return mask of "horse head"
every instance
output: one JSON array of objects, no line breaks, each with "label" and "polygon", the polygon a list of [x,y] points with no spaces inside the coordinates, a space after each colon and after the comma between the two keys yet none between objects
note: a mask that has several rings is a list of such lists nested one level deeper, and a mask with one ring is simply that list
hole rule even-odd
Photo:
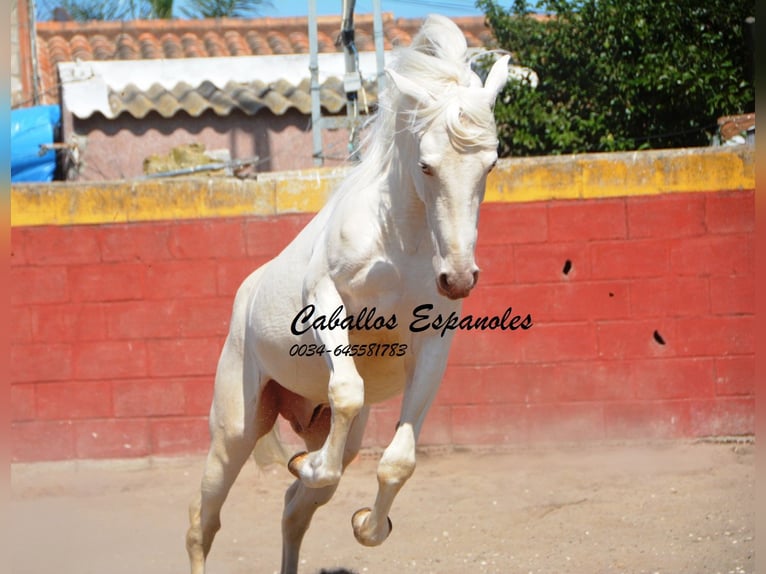
[{"label": "horse head", "polygon": [[[483,199],[487,175],[497,161],[497,138],[493,110],[495,99],[507,81],[509,56],[502,57],[495,62],[483,85],[463,59],[453,73],[446,73],[440,57],[440,45],[446,45],[454,53],[454,41],[438,37],[439,28],[433,25],[431,33],[438,36],[412,45],[424,55],[417,66],[403,65],[411,74],[401,73],[395,69],[387,69],[389,77],[401,96],[399,112],[404,112],[405,129],[397,130],[400,155],[405,173],[409,173],[417,195],[424,204],[434,250],[433,264],[438,292],[451,299],[465,298],[477,282],[479,270],[474,258],[480,204]],[[412,70],[418,70],[419,76],[413,77]],[[463,46],[466,42],[458,29]],[[451,26],[457,27],[451,21],[444,19]],[[430,31],[424,26],[424,35]]]}]

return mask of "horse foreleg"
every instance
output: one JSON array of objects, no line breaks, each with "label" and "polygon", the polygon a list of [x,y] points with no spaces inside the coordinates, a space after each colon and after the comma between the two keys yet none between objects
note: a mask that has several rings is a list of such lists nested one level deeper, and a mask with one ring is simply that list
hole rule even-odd
[{"label": "horse foreleg", "polygon": [[383,453],[377,469],[378,491],[373,508],[362,508],[352,515],[352,526],[356,539],[365,546],[375,546],[381,544],[391,532],[392,524],[388,515],[397,494],[414,472],[416,465],[416,442],[428,410],[435,396],[446,366],[448,347],[440,341],[433,343],[430,349],[426,346],[420,354],[412,379],[405,389],[399,422],[394,437]]},{"label": "horse foreleg", "polygon": [[[298,569],[300,546],[316,510],[331,499],[337,488],[337,483],[320,488],[310,488],[297,479],[288,489],[285,495],[285,503],[282,521],[282,534],[283,538],[281,574],[296,574]],[[360,448],[364,431],[369,413],[369,408],[364,407],[352,424],[343,457],[343,469],[354,459]],[[308,436],[303,436],[307,447],[312,450],[322,444],[329,429],[325,428],[319,432]]]},{"label": "horse foreleg", "polygon": [[[314,329],[315,340],[327,350],[323,356],[327,362],[330,373],[327,396],[331,409],[330,428],[326,439],[319,450],[295,455],[288,464],[289,470],[307,486],[313,488],[319,488],[338,483],[342,473],[342,460],[346,442],[352,424],[364,405],[364,382],[357,369],[353,358],[345,355],[335,356],[333,350],[349,346],[348,332],[344,329]],[[307,300],[320,310],[328,313],[337,308],[343,309],[343,301],[330,277],[323,277],[309,291]],[[338,317],[339,322],[344,320],[346,315],[343,311]]]}]

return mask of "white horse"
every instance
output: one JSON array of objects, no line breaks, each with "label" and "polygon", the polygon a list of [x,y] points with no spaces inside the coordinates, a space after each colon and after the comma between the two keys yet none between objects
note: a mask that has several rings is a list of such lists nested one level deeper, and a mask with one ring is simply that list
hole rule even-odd
[{"label": "white horse", "polygon": [[392,530],[388,514],[396,495],[415,469],[416,440],[445,370],[453,330],[409,329],[414,308],[438,320],[460,312],[461,301],[475,285],[479,274],[474,258],[479,212],[488,173],[498,159],[493,104],[508,77],[508,56],[496,61],[483,85],[467,63],[465,37],[447,17],[430,16],[409,47],[399,50],[388,72],[390,86],[382,98],[365,159],[355,167],[317,215],[279,255],[248,276],[236,295],[229,333],[218,364],[210,421],[211,442],[199,496],[191,503],[187,546],[193,574],[201,574],[215,534],[220,527],[220,509],[240,470],[260,439],[259,447],[273,438],[277,415],[285,417],[309,450],[293,457],[287,467],[298,478],[285,493],[281,574],[296,574],[300,545],[315,510],[332,497],[344,469],[359,449],[371,404],[404,392],[399,423],[377,466],[378,494],[372,507],[359,510],[352,517],[353,532],[360,543],[371,546],[381,544]]}]

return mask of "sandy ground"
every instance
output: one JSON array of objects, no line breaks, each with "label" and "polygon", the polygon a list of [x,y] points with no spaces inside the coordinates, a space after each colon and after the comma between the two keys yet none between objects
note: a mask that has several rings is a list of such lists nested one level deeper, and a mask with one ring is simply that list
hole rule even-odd
[{"label": "sandy ground", "polygon": [[[755,573],[755,460],[753,443],[678,443],[520,448],[500,453],[421,453],[417,471],[396,500],[392,513],[394,531],[380,548],[364,548],[354,540],[349,518],[357,508],[371,504],[375,491],[375,457],[369,454],[351,464],[334,499],[317,513],[302,550],[302,574],[343,567],[360,574],[569,573]],[[200,479],[202,457],[118,462],[15,465],[12,470],[11,531],[11,571],[15,574],[122,574],[176,574],[188,571],[184,542],[187,504]],[[243,471],[224,508],[222,527],[208,561],[208,574],[271,573],[279,569],[281,502],[291,476],[282,468],[259,470],[251,461]]]}]

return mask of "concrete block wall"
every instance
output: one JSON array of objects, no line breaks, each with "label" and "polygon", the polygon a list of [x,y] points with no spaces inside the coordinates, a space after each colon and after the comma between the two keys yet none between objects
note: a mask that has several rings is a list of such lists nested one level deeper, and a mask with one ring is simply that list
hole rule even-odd
[{"label": "concrete block wall", "polygon": [[[458,332],[447,372],[420,439],[423,445],[479,445],[613,439],[647,439],[749,434],[754,431],[754,177],[752,148],[721,148],[503,161],[488,183],[487,199],[482,207],[477,259],[482,271],[480,283],[465,303],[463,315],[501,314],[507,307],[532,317],[535,325],[527,331]],[[11,356],[12,457],[16,461],[178,455],[206,450],[207,419],[216,362],[227,328],[233,295],[241,279],[287,244],[322,204],[343,170],[310,171],[268,175],[256,182],[181,180],[171,182],[31,185],[12,188],[11,273],[12,337]],[[390,440],[397,417],[397,399],[374,407],[364,445],[383,446]]]}]

